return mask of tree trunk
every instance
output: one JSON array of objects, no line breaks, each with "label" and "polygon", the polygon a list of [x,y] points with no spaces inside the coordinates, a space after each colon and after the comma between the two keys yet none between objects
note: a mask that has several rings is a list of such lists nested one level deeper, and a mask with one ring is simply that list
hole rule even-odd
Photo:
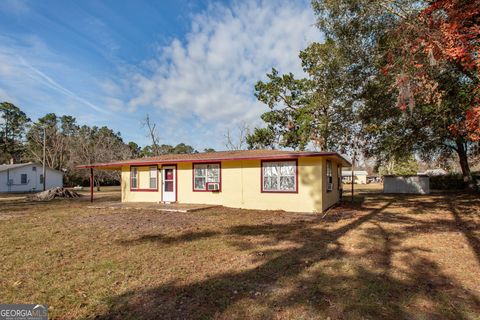
[{"label": "tree trunk", "polygon": [[99,179],[95,179],[96,184],[96,188],[99,193],[100,191],[100,180]]},{"label": "tree trunk", "polygon": [[468,189],[473,189],[475,186],[468,161],[467,149],[466,148],[464,143],[462,139],[458,138],[456,140],[456,151],[458,155],[459,159],[459,161],[462,172],[463,179],[466,184]]}]

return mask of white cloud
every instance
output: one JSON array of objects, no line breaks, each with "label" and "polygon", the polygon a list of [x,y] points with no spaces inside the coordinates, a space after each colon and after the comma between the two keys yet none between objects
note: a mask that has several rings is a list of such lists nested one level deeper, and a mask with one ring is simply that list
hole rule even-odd
[{"label": "white cloud", "polygon": [[[48,105],[53,105],[65,111],[65,107],[59,104],[60,102],[64,105],[70,104],[73,109],[77,109],[87,107],[101,113],[109,114],[109,111],[97,105],[77,92],[80,88],[72,85],[73,89],[71,90],[64,84],[65,80],[70,78],[74,74],[79,78],[91,80],[92,77],[82,74],[75,69],[70,67],[68,62],[64,60],[61,56],[50,51],[43,41],[34,36],[26,37],[22,39],[12,40],[11,38],[0,36],[0,83],[3,87],[3,90],[11,96],[17,97],[18,102],[32,103],[32,101],[38,102],[42,101]],[[52,103],[52,99],[57,102]]]},{"label": "white cloud", "polygon": [[[321,40],[320,33],[314,25],[315,18],[307,0],[291,2],[271,1],[260,2],[247,0],[238,2],[228,7],[220,4],[212,4],[205,11],[193,16],[190,30],[185,37],[174,39],[167,45],[156,48],[157,56],[137,64],[131,64],[116,57],[118,47],[109,32],[108,25],[98,20],[86,20],[85,35],[94,26],[99,54],[106,59],[107,67],[77,62],[67,55],[48,47],[44,41],[36,36],[0,34],[0,97],[18,102],[20,107],[28,109],[30,118],[42,116],[47,112],[75,115],[79,121],[90,124],[107,125],[121,131],[126,136],[141,143],[146,142],[144,131],[140,126],[141,120],[147,112],[160,125],[162,142],[172,144],[183,142],[191,144],[200,149],[207,147],[222,148],[223,135],[228,127],[245,121],[253,125],[260,123],[259,116],[268,109],[254,98],[254,84],[275,66],[280,72],[293,72],[298,75],[302,74],[298,53],[311,42]],[[22,2],[5,1],[0,4],[0,11],[13,11],[20,13],[26,9]]]},{"label": "white cloud", "polygon": [[149,62],[150,68],[147,75],[137,72],[132,77],[133,89],[135,93],[129,103],[130,108],[147,107],[153,106],[168,114],[188,118],[193,116],[206,125],[224,131],[228,125],[245,121],[252,123],[258,122],[259,115],[267,110],[266,106],[257,101],[253,94],[256,81],[265,78],[265,74],[275,67],[281,72],[293,72],[298,75],[303,75],[298,56],[300,50],[304,49],[311,41],[321,41],[320,33],[314,25],[315,19],[312,10],[307,2],[287,2],[269,1],[261,2],[249,1],[235,3],[230,8],[217,4],[212,5],[204,12],[193,17],[191,29],[184,41],[175,39],[168,45],[159,49],[160,54],[154,63]]},{"label": "white cloud", "polygon": [[81,103],[95,110],[95,111],[107,113],[105,110],[95,105],[71,91],[66,88],[38,69],[29,64],[24,58],[20,56],[19,59],[22,65],[27,68],[27,73],[34,78],[38,77],[41,82],[46,86],[58,92],[76,100]]}]

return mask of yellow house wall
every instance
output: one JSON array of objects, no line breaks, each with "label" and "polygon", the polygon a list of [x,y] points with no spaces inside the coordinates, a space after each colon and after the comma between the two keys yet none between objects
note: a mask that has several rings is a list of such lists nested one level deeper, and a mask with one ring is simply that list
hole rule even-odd
[{"label": "yellow house wall", "polygon": [[[326,177],[326,166],[327,160],[330,160],[332,163],[333,186],[332,191],[327,192],[327,188],[326,181],[322,186],[322,197],[323,201],[322,210],[323,212],[335,204],[340,200],[340,192],[338,186],[339,186],[338,181],[338,171],[337,166],[342,164],[334,157],[322,157],[322,177]],[[340,178],[340,189],[342,187]]]},{"label": "yellow house wall", "polygon": [[[122,202],[156,202],[161,201],[161,188],[159,187],[158,191],[130,191],[130,168],[131,167],[127,166],[122,167],[121,180]],[[139,174],[138,182],[139,189],[149,189],[149,170],[150,166],[138,166]],[[158,171],[157,177],[158,185],[161,186],[160,172]]]},{"label": "yellow house wall", "polygon": [[[298,212],[322,212],[339,200],[339,192],[337,186],[337,159],[332,157],[334,187],[332,192],[326,192],[326,157],[307,157],[298,159],[298,193],[261,193],[261,160],[245,160],[225,161],[221,162],[221,192],[197,192],[192,189],[192,163],[177,163],[177,202],[182,203],[216,204],[230,207],[250,209],[282,210]],[[161,191],[155,192],[130,191],[130,167],[126,166],[122,168],[122,201],[161,202]],[[139,181],[142,189],[142,180],[146,182],[148,188],[148,167],[139,167]]]}]

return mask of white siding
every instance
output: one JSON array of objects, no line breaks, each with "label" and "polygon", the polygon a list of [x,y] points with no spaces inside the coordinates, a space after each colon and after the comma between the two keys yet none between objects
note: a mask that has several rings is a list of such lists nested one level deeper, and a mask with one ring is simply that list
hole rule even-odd
[{"label": "white siding", "polygon": [[[30,164],[22,167],[15,168],[0,172],[0,192],[27,192],[42,191],[44,187],[40,181],[40,177],[42,174],[42,166],[38,164]],[[46,187],[47,189],[55,187],[63,187],[63,175],[61,172],[47,168],[46,171]],[[27,183],[22,185],[21,181],[21,174],[27,174]],[[12,180],[13,184],[9,185],[8,180]],[[37,170],[33,171],[34,166]]]},{"label": "white siding", "polygon": [[384,193],[400,193],[423,194],[430,194],[429,185],[429,176],[384,176]]}]

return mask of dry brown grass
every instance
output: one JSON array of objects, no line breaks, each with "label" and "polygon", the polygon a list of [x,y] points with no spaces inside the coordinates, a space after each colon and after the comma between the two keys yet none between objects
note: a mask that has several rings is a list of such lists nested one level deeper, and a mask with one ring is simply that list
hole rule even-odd
[{"label": "dry brown grass", "polygon": [[[397,197],[369,194],[364,198],[358,197],[355,205],[346,204],[330,212],[328,216],[218,208],[192,213],[167,213],[143,210],[137,211],[87,209],[88,201],[64,200],[32,204],[20,201],[0,201],[0,295],[2,303],[46,303],[51,306],[50,315],[57,319],[95,318],[100,319],[167,319],[171,318],[224,319],[238,318],[259,319],[360,319],[364,318],[413,319],[478,319],[480,312],[480,201],[478,195],[461,194]],[[112,194],[102,199],[112,201]]]}]

